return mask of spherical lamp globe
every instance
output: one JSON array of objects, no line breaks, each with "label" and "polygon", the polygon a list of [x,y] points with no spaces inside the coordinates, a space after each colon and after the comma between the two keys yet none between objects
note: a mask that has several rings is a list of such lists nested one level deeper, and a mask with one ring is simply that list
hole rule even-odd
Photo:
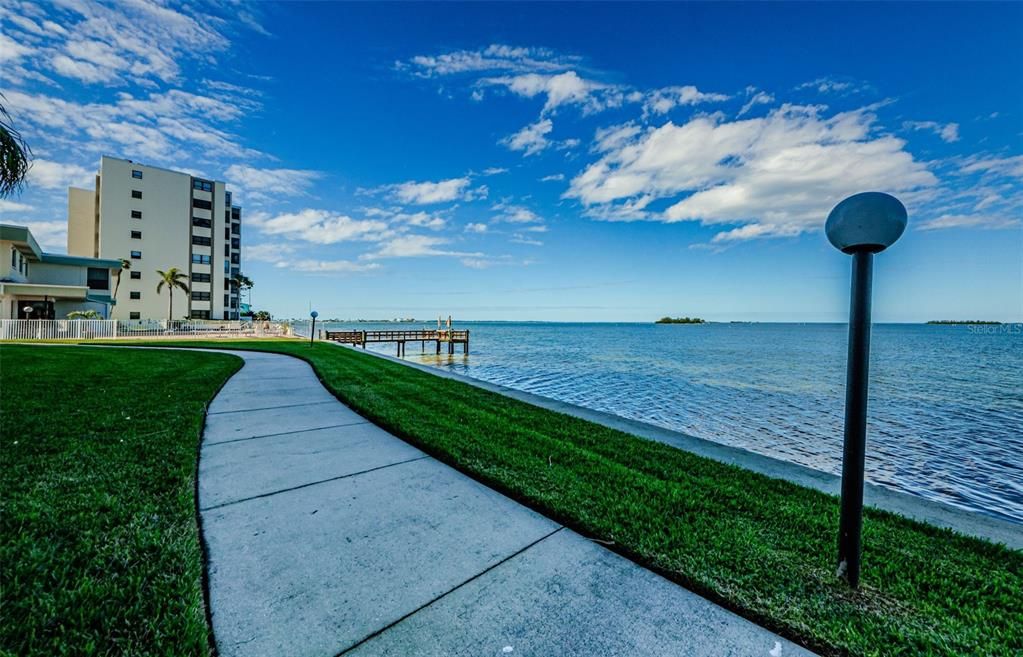
[{"label": "spherical lamp globe", "polygon": [[846,254],[861,251],[876,253],[884,250],[896,242],[903,233],[907,224],[907,212],[903,204],[893,196],[879,192],[864,192],[848,197],[835,206],[828,216],[825,227],[826,234],[830,242],[837,248]]}]

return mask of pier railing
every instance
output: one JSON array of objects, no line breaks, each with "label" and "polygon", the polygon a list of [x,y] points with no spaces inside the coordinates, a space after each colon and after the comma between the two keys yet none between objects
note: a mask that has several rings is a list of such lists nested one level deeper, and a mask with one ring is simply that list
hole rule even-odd
[{"label": "pier railing", "polygon": [[469,335],[469,330],[439,329],[428,329],[426,330],[360,330],[324,331],[323,336],[326,340],[346,344],[365,347],[369,343],[378,343],[391,342],[396,343],[398,356],[404,355],[406,342],[436,342],[436,353],[440,353],[441,343],[448,343],[448,353],[454,353],[454,344],[463,344],[463,353],[468,353]]}]

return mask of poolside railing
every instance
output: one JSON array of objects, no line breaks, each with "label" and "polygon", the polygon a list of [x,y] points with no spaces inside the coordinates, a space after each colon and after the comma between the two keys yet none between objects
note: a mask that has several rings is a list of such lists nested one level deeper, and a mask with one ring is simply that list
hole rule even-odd
[{"label": "poolside railing", "polygon": [[161,338],[197,338],[201,339],[222,338],[275,337],[291,335],[290,325],[274,322],[250,321],[173,320],[105,320],[83,319],[45,320],[21,319],[1,319],[0,324],[0,340],[67,340]]}]

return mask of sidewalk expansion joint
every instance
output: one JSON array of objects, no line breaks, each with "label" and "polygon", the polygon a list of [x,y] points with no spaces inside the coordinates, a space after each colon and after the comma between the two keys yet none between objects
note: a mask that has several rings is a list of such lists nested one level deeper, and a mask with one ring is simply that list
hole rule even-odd
[{"label": "sidewalk expansion joint", "polygon": [[243,409],[224,411],[220,411],[208,413],[207,415],[219,415],[237,413],[242,413],[285,408],[289,408],[333,403],[337,403],[336,399],[331,398],[331,399],[322,401],[291,404],[250,409]]},{"label": "sidewalk expansion joint", "polygon": [[338,653],[334,657],[342,657],[376,637],[380,635],[442,599],[452,593],[467,585],[521,554],[565,528],[564,526],[558,526],[557,528],[523,547],[509,556],[504,558],[450,589],[403,616],[366,636],[354,644]]},{"label": "sidewalk expansion joint", "polygon": [[353,477],[381,470],[400,465],[431,458],[428,454],[423,456],[392,463],[356,472],[307,483],[270,492],[208,506],[200,509],[201,512],[216,510],[225,507],[249,501],[273,496],[282,493],[289,492]]},{"label": "sidewalk expansion joint", "polygon": [[366,419],[361,421],[316,427],[307,429],[252,436],[213,442],[206,442],[201,446],[207,447],[265,438],[282,436],[322,430],[327,429],[348,427],[366,424],[371,424]]}]

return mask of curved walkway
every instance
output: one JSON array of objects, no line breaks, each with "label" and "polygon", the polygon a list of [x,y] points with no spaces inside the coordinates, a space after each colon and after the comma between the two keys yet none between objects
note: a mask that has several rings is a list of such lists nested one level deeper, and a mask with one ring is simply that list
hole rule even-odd
[{"label": "curved walkway", "polygon": [[285,355],[234,351],[246,364],[224,387],[209,407],[199,463],[199,505],[207,556],[213,628],[220,656],[453,655],[616,655],[786,657],[811,653],[611,552],[448,467],[365,420],[325,391],[308,364]]}]

